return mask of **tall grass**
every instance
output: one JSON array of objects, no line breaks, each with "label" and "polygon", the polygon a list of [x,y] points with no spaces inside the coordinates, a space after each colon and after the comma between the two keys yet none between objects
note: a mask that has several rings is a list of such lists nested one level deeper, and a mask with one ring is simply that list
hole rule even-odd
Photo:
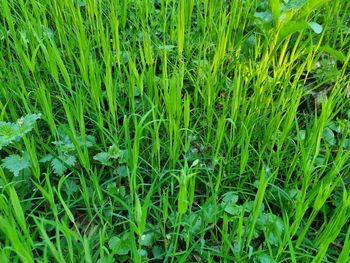
[{"label": "tall grass", "polygon": [[[350,258],[349,241],[350,198],[349,193],[349,92],[350,2],[343,0],[294,1],[124,0],[118,1],[74,0],[1,0],[0,8],[0,121],[14,122],[22,116],[34,113],[43,113],[34,129],[21,140],[1,149],[0,160],[13,153],[28,153],[31,169],[25,169],[15,178],[4,164],[0,167],[0,262],[117,262],[121,261],[222,262],[348,262]],[[110,159],[102,161],[97,157],[100,152]],[[51,163],[40,160],[51,153]]]}]

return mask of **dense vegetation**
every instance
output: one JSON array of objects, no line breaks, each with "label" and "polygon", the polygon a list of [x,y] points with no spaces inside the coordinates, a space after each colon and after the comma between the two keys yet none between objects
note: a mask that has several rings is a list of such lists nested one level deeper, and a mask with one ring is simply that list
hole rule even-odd
[{"label": "dense vegetation", "polygon": [[350,168],[349,164],[350,98],[350,1],[346,0],[114,0],[0,0],[0,262],[304,262],[350,262]]}]

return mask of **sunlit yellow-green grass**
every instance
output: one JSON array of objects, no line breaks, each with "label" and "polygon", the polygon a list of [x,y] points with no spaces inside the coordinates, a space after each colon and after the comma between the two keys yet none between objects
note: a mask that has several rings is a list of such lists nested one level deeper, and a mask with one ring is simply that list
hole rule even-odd
[{"label": "sunlit yellow-green grass", "polygon": [[39,0],[0,0],[0,262],[294,262],[350,262],[350,104],[350,2],[345,0]]}]

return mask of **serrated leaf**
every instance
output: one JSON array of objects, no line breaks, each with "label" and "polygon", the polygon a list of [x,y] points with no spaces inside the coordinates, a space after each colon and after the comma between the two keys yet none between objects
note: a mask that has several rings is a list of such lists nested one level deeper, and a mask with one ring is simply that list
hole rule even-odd
[{"label": "serrated leaf", "polygon": [[2,147],[6,146],[15,141],[19,140],[20,138],[19,134],[20,134],[19,128],[17,124],[6,122],[0,122],[0,149],[1,151]]},{"label": "serrated leaf", "polygon": [[120,164],[127,163],[128,159],[129,159],[129,155],[128,150],[120,150],[119,153],[119,162]]},{"label": "serrated leaf", "polygon": [[64,174],[67,169],[64,165],[59,159],[56,158],[52,159],[51,164],[51,165],[53,169],[55,174],[61,176]]},{"label": "serrated leaf", "polygon": [[76,157],[73,155],[62,155],[64,156],[60,156],[60,157],[64,162],[66,165],[73,166],[76,164]]},{"label": "serrated leaf", "polygon": [[51,161],[53,158],[54,157],[50,154],[48,154],[44,156],[40,159],[41,164],[42,163],[43,163]]},{"label": "serrated leaf", "polygon": [[310,22],[308,23],[311,29],[317,34],[318,34],[322,33],[323,29],[323,26],[315,22]]},{"label": "serrated leaf", "polygon": [[117,195],[118,193],[118,189],[115,184],[116,183],[108,183],[107,188],[107,190],[108,194],[114,196],[112,195]]},{"label": "serrated leaf", "polygon": [[110,157],[109,153],[105,152],[101,152],[97,154],[92,158],[97,161],[98,161],[102,164],[107,166],[113,164],[110,161]]},{"label": "serrated leaf", "polygon": [[107,257],[103,257],[97,260],[97,263],[110,263],[110,259],[106,256]]},{"label": "serrated leaf", "polygon": [[236,216],[241,214],[242,210],[242,206],[235,204],[230,203],[228,204],[224,207],[224,211],[229,214],[232,215]]},{"label": "serrated leaf", "polygon": [[114,144],[113,145],[109,147],[108,151],[108,155],[109,153],[110,158],[117,159],[120,157],[120,150],[118,146]]},{"label": "serrated leaf", "polygon": [[75,150],[75,146],[74,145],[71,141],[69,137],[66,135],[63,135],[59,141],[53,141],[52,144],[54,144],[56,149],[57,149],[61,152],[70,152]]},{"label": "serrated leaf", "polygon": [[343,132],[343,128],[339,125],[340,124],[333,121],[332,121],[328,123],[327,126],[328,128],[337,133],[339,133]]},{"label": "serrated leaf", "polygon": [[95,144],[96,146],[96,138],[94,136],[90,135],[86,135],[85,138],[85,142],[80,135],[79,137],[78,135],[77,140],[80,147],[85,147],[90,148],[94,146]]},{"label": "serrated leaf", "polygon": [[51,160],[51,164],[54,171],[57,175],[62,176],[67,170],[67,166],[73,166],[76,162],[76,157],[72,155],[66,156],[62,156],[64,155],[60,156],[58,157],[60,158],[55,158]]},{"label": "serrated leaf", "polygon": [[279,244],[279,237],[283,237],[284,227],[283,220],[279,217],[271,213],[260,213],[257,220],[256,225],[257,229],[265,232],[268,241],[271,245],[278,246]]},{"label": "serrated leaf", "polygon": [[236,192],[227,192],[226,194],[225,192],[222,202],[224,203],[228,203],[228,202],[232,203],[236,203],[238,200],[238,194],[237,196]]},{"label": "serrated leaf", "polygon": [[23,135],[29,132],[33,129],[35,124],[37,120],[41,118],[41,114],[40,113],[38,114],[30,114],[23,117],[17,120],[17,124],[18,124],[20,131],[21,134]]},{"label": "serrated leaf", "polygon": [[2,160],[2,167],[3,167],[11,171],[14,175],[14,176],[18,176],[20,171],[30,167],[30,160],[28,154],[24,153],[23,156],[17,155],[18,154],[13,154],[9,156]]},{"label": "serrated leaf", "polygon": [[[254,206],[254,201],[249,201],[245,203],[245,212],[250,213],[252,210]],[[259,213],[263,213],[265,208],[265,206],[266,205],[262,204],[261,205],[259,208]]]},{"label": "serrated leaf", "polygon": [[134,96],[136,97],[140,96],[140,93],[139,88],[135,86],[134,89]]},{"label": "serrated leaf", "polygon": [[64,184],[64,188],[63,188],[65,192],[69,195],[71,195],[79,190],[79,188],[75,182],[71,179],[67,179]]},{"label": "serrated leaf", "polygon": [[254,247],[253,246],[249,246],[248,249],[248,258],[250,259],[252,256],[254,251]]}]

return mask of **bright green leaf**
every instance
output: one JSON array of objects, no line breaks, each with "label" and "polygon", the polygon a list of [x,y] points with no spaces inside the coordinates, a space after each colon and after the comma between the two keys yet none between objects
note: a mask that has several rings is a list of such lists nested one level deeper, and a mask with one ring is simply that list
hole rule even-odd
[{"label": "bright green leaf", "polygon": [[269,0],[273,19],[274,22],[278,21],[279,15],[280,17],[281,8],[280,4],[280,0]]},{"label": "bright green leaf", "polygon": [[309,27],[308,23],[303,21],[289,21],[289,22],[284,24],[280,31],[278,39],[278,42],[280,42],[287,37],[297,32],[307,28]]}]

